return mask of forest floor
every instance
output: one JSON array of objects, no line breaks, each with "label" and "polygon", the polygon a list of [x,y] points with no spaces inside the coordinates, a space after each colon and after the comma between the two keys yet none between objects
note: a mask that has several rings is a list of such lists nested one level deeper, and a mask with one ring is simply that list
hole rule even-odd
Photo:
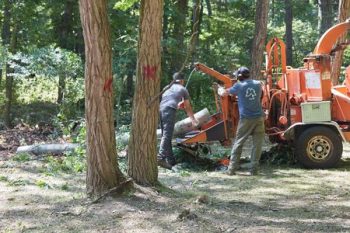
[{"label": "forest floor", "polygon": [[259,176],[249,176],[247,171],[243,170],[234,176],[229,176],[220,171],[214,171],[182,169],[172,170],[159,169],[159,180],[161,184],[155,188],[135,186],[135,190],[117,198],[107,197],[94,204],[85,194],[85,173],[47,173],[47,165],[45,159],[34,155],[25,160],[13,159],[13,150],[0,154],[0,232],[166,232],[228,232],[350,232],[350,146],[344,143],[344,157],[337,168],[324,170],[306,170],[297,165],[271,165],[263,164]]}]

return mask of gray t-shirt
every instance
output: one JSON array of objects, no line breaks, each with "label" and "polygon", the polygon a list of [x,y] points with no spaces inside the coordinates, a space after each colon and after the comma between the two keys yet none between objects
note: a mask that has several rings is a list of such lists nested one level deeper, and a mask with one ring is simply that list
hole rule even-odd
[{"label": "gray t-shirt", "polygon": [[189,99],[189,94],[187,90],[183,85],[176,83],[174,83],[171,87],[162,94],[162,100],[161,98],[160,108],[161,110],[167,108],[165,107],[170,107],[176,109],[177,109],[178,105],[178,103],[182,101],[182,99],[186,100]]}]

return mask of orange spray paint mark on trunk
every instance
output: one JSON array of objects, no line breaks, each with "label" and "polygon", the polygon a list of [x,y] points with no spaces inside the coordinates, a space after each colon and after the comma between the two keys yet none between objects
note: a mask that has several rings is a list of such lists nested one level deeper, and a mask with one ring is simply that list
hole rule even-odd
[{"label": "orange spray paint mark on trunk", "polygon": [[114,79],[110,78],[106,80],[104,84],[103,90],[105,91],[112,92],[112,84],[113,80]]},{"label": "orange spray paint mark on trunk", "polygon": [[153,80],[155,79],[155,75],[157,70],[157,67],[156,66],[152,66],[146,65],[148,66],[144,66],[143,69],[143,75],[145,79],[149,80]]}]

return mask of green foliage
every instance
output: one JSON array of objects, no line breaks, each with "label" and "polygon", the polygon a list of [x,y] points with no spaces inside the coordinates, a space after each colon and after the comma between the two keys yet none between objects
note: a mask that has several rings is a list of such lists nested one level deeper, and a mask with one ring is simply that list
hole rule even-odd
[{"label": "green foliage", "polygon": [[8,180],[8,185],[11,186],[24,186],[29,184],[30,182],[27,180],[18,179],[14,180]]},{"label": "green foliage", "polygon": [[180,172],[180,176],[183,177],[187,177],[191,176],[191,173],[190,172],[185,170],[181,170]]},{"label": "green foliage", "polygon": [[127,174],[127,167],[128,169],[127,163],[127,159],[125,157],[121,158],[119,156],[118,160],[118,164],[119,168],[122,173]]},{"label": "green foliage", "polygon": [[62,75],[65,77],[69,77],[74,78],[83,76],[83,67],[81,59],[77,54],[55,46],[51,44],[50,46],[39,48],[34,48],[29,51],[25,61],[29,64],[27,69],[34,74],[49,77],[56,77]]},{"label": "green foliage", "polygon": [[69,190],[69,185],[66,183],[60,186],[61,191],[62,190],[67,191]]},{"label": "green foliage", "polygon": [[286,164],[289,165],[295,164],[296,160],[294,154],[293,148],[292,147],[288,145],[279,144],[269,149],[269,151],[264,151],[261,156],[261,160],[260,158],[261,163],[271,164],[278,165]]},{"label": "green foliage", "polygon": [[48,189],[52,187],[44,181],[42,180],[37,180],[35,184],[37,185],[35,186],[39,186],[37,187]]},{"label": "green foliage", "polygon": [[5,182],[9,181],[8,180],[8,177],[4,176],[0,176],[0,181]]},{"label": "green foliage", "polygon": [[[48,123],[53,122],[58,112],[58,106],[54,104],[51,102],[40,102],[22,103],[22,102],[14,105],[13,108],[14,124],[16,125],[20,123],[25,123],[31,125],[35,125],[39,122],[44,123],[42,122]],[[28,101],[30,101],[29,98]]]},{"label": "green foliage", "polygon": [[[318,31],[311,23],[307,21],[305,22],[300,20],[294,19],[293,24],[293,64],[286,64],[290,66],[297,67],[302,66],[304,57],[311,52],[312,52],[317,43],[318,39]],[[268,24],[268,40],[274,37],[278,37],[284,41],[285,29],[284,25],[279,27]]]},{"label": "green foliage", "polygon": [[85,101],[84,86],[84,78],[82,77],[76,77],[78,78],[70,79],[66,79],[66,86],[64,90],[64,97],[63,101],[60,106],[60,111],[58,117],[62,122],[69,122],[70,120],[84,116]]},{"label": "green foliage", "polygon": [[12,157],[12,160],[19,162],[25,162],[30,160],[31,159],[29,154],[25,153],[19,153],[21,154],[17,154]]},{"label": "green foliage", "polygon": [[85,171],[86,167],[86,162],[85,158],[82,158],[78,156],[71,155],[67,155],[67,156],[61,158],[57,158],[52,156],[47,157],[45,160],[45,164],[42,170],[40,171],[48,175],[53,176],[61,172],[67,173],[77,173]]},{"label": "green foliage", "polygon": [[[86,148],[85,144],[86,132],[86,128],[85,121],[83,120],[79,122],[74,121],[67,126],[62,126],[62,132],[66,137],[70,136],[73,142],[80,145],[73,151],[66,152],[64,156],[58,157],[49,156],[45,160],[45,165],[42,171],[43,172],[49,175],[54,175],[60,172],[78,173],[86,171]],[[76,133],[71,133],[72,127],[76,127]]]},{"label": "green foliage", "polygon": [[115,4],[114,9],[125,11],[131,8],[134,4],[138,2],[138,0],[121,0],[119,1]]},{"label": "green foliage", "polygon": [[[84,90],[83,67],[81,59],[77,54],[51,45],[47,47],[29,49],[26,55],[20,52],[10,56],[11,63],[10,64],[14,71],[11,75],[15,76],[16,88],[16,100],[19,105],[28,105],[37,102],[49,102],[54,103],[57,99],[59,76],[65,80],[64,97],[62,104],[60,105],[58,119],[63,122],[67,122],[71,119],[81,116],[85,107],[78,104],[84,99]],[[22,110],[22,115],[17,117],[21,119],[25,122],[32,123],[31,117],[36,111],[26,115]],[[50,115],[45,121],[51,118]],[[2,99],[0,94],[0,104]]]},{"label": "green foliage", "polygon": [[[303,21],[307,22],[311,24],[316,28],[317,28],[318,16],[318,10],[317,1],[316,1],[310,0],[312,1],[291,1],[292,3],[292,10],[294,19]],[[285,23],[285,18],[284,20],[285,14],[285,2],[283,1],[273,1],[274,4],[270,3],[269,18],[269,23],[274,27],[283,27]]]},{"label": "green foliage", "polygon": [[350,65],[350,46],[349,46],[345,49],[343,59],[343,64],[345,67]]},{"label": "green foliage", "polygon": [[57,98],[57,82],[58,82],[57,78],[52,78],[36,76],[32,78],[24,78],[16,79],[17,83],[16,82],[17,96],[17,104],[21,105],[29,105],[35,103],[44,103],[46,102],[55,103]]}]

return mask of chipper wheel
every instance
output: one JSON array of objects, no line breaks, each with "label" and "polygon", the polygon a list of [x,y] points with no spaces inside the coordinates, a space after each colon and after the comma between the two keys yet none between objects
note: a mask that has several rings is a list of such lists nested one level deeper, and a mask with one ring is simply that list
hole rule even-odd
[{"label": "chipper wheel", "polygon": [[330,168],[335,166],[339,161],[341,157],[343,150],[343,146],[341,137],[333,130],[327,127],[323,126],[316,126],[307,129],[300,134],[296,141],[296,148],[295,152],[298,160],[302,165],[308,168]]}]

